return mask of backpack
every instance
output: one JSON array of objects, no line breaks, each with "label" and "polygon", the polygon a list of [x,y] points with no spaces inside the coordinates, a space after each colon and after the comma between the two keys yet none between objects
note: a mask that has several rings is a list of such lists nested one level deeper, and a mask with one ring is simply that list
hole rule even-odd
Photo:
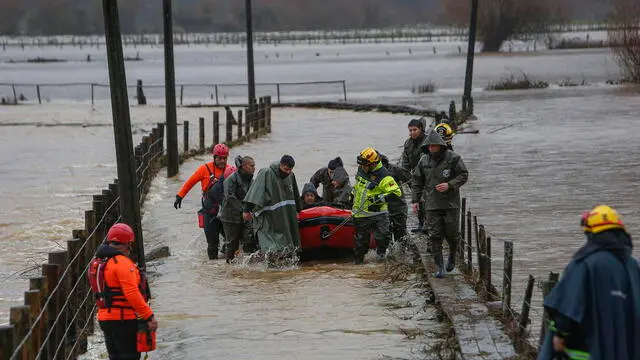
[{"label": "backpack", "polygon": [[[114,302],[121,302],[126,301],[121,288],[117,287],[109,287],[106,282],[105,277],[105,271],[110,258],[117,264],[117,258],[113,257],[94,257],[90,263],[87,275],[89,284],[95,300],[96,305],[99,309],[114,308],[125,308],[132,309],[131,306],[114,305]],[[138,286],[146,302],[149,301],[148,284],[143,272],[140,272],[140,282]]]}]

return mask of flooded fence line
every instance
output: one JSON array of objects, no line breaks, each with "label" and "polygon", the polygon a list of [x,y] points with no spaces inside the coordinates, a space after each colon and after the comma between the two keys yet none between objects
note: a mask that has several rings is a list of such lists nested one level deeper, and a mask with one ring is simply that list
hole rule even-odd
[{"label": "flooded fence line", "polygon": [[[341,30],[301,31],[255,32],[254,43],[261,45],[300,44],[348,44],[371,43],[400,43],[423,42],[466,41],[468,28],[456,27],[428,27],[418,25],[410,27],[375,29]],[[9,46],[32,47],[56,46],[89,47],[99,48],[105,46],[104,36],[91,35],[83,36],[10,36],[0,37],[0,43],[4,51]],[[174,45],[230,45],[246,43],[246,35],[242,32],[221,32],[217,33],[182,33],[173,35]],[[588,24],[557,24],[550,27],[548,33],[558,33],[596,31],[606,31],[618,28],[615,24],[603,22]],[[164,40],[162,34],[127,34],[122,37],[123,45],[128,46],[148,45],[155,46],[162,46]]]},{"label": "flooded fence line", "polygon": [[[24,294],[24,305],[11,307],[9,324],[0,325],[0,360],[18,360],[35,359],[60,360],[74,359],[87,351],[88,344],[87,337],[95,332],[95,304],[86,276],[90,262],[99,247],[104,241],[109,227],[121,220],[119,205],[118,183],[117,179],[98,194],[93,195],[92,209],[85,211],[85,228],[72,230],[66,249],[48,253],[47,262],[41,265],[41,275],[29,278],[29,288]],[[271,99],[263,96],[255,106],[238,111],[235,117],[230,108],[225,109],[226,115],[224,141],[230,147],[258,137],[271,131]],[[166,162],[164,143],[165,137],[165,123],[158,123],[134,150],[138,189],[142,206],[153,179]],[[199,118],[199,142],[197,148],[190,148],[187,135],[185,149],[180,157],[181,161],[211,149],[205,145],[205,118]],[[213,143],[218,142],[220,137],[219,112],[215,111],[213,117]],[[188,121],[183,126],[188,132]],[[134,256],[145,256],[145,254],[134,254]]]},{"label": "flooded fence line", "polygon": [[[464,275],[465,279],[474,287],[480,298],[487,302],[491,314],[502,322],[518,353],[531,356],[535,355],[542,344],[548,325],[546,312],[543,311],[540,329],[532,329],[531,312],[532,298],[536,283],[535,277],[529,273],[526,289],[522,297],[522,304],[519,313],[515,310],[512,299],[513,283],[513,269],[514,245],[512,241],[499,241],[504,248],[502,261],[492,258],[492,248],[494,240],[483,224],[478,221],[478,217],[472,214],[466,198],[462,198],[460,212],[460,232],[462,241],[457,250],[458,267]],[[559,279],[559,273],[551,272],[548,278],[538,282],[537,288],[542,290],[542,299],[548,294]],[[502,282],[494,285],[495,277],[491,270],[496,266],[501,272]],[[531,336],[537,330],[541,331],[536,343],[530,342]]]},{"label": "flooded fence line", "polygon": [[[27,102],[32,102],[40,104],[52,101],[44,91],[48,89],[66,90],[70,88],[86,88],[86,96],[80,94],[80,101],[90,101],[93,106],[97,100],[109,100],[108,91],[109,85],[105,83],[76,82],[74,83],[0,83],[0,95],[3,105],[16,104]],[[206,105],[210,106],[235,105],[245,97],[248,84],[224,84],[187,83],[183,84],[176,84],[176,99],[181,106]],[[294,94],[287,95],[286,90],[292,88],[295,95],[302,88],[330,87],[335,91],[334,95],[342,100],[347,102],[347,86],[345,80],[331,80],[327,81],[289,82],[256,83],[258,95],[274,97],[276,105],[282,103],[284,98]],[[145,91],[158,91],[164,94],[165,85],[145,85],[142,80],[137,80],[137,84],[128,86],[135,98],[137,105],[146,105],[148,100]],[[198,99],[198,104],[185,104],[190,99]],[[99,96],[96,92],[102,92],[105,96]],[[3,87],[7,94],[3,95]],[[228,101],[229,97],[235,100]]]}]

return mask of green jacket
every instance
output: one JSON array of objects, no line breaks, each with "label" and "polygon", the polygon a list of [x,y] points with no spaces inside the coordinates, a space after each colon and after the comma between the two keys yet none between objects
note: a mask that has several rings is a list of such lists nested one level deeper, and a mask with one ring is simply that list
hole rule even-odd
[{"label": "green jacket", "polygon": [[249,207],[253,213],[253,229],[258,239],[262,252],[293,250],[300,247],[300,241],[297,217],[297,212],[301,210],[300,196],[296,179],[294,174],[283,177],[279,170],[279,162],[271,163],[270,167],[261,169],[255,178],[244,199],[245,209]]},{"label": "green jacket", "polygon": [[224,180],[223,186],[224,195],[219,216],[221,221],[229,223],[243,223],[244,221],[242,217],[242,202],[252,183],[252,175],[240,174],[244,171],[240,169]]},{"label": "green jacket", "polygon": [[[394,197],[401,197],[402,193],[397,183],[390,175],[387,169],[383,167],[380,161],[370,173],[366,173],[359,167],[352,192],[353,196],[353,205],[352,209],[354,217],[359,218],[369,217],[378,215],[388,213],[388,206],[387,201]],[[372,189],[368,189],[372,183],[374,184]]]},{"label": "green jacket", "polygon": [[[468,171],[461,157],[451,150],[445,149],[440,159],[435,159],[433,155],[429,154],[423,156],[413,172],[412,181],[412,203],[417,203],[424,197],[426,210],[455,209],[459,208],[460,204],[460,197],[459,188],[467,182],[468,178]],[[446,143],[435,131],[431,131],[428,136],[424,146],[435,144],[446,148]],[[441,183],[449,183],[449,189],[445,192],[439,192],[434,188]]]},{"label": "green jacket", "polygon": [[402,157],[401,166],[405,169],[411,171],[416,167],[420,159],[423,154],[421,148],[421,146],[425,140],[425,135],[422,135],[416,139],[412,139],[410,138],[405,141],[404,146]]}]

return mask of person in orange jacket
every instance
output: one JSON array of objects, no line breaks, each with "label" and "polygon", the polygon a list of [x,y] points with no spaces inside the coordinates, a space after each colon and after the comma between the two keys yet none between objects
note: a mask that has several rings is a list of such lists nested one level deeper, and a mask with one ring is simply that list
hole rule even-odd
[{"label": "person in orange jacket", "polygon": [[147,321],[150,331],[156,331],[159,326],[148,303],[148,295],[146,281],[133,261],[129,258],[131,246],[135,239],[134,231],[127,224],[119,223],[112,226],[108,232],[106,243],[99,248],[93,261],[89,273],[91,287],[96,297],[98,309],[97,317],[105,338],[105,342],[110,360],[140,359],[140,354],[137,350],[136,343],[139,321]]},{"label": "person in orange jacket", "polygon": [[220,232],[222,228],[222,224],[217,217],[220,205],[216,200],[212,200],[207,194],[216,182],[221,178],[228,167],[227,161],[229,154],[229,148],[223,144],[218,144],[213,147],[213,161],[202,165],[191,175],[178,192],[174,204],[175,209],[181,208],[181,204],[183,199],[190,190],[194,187],[196,183],[200,182],[202,190],[202,211],[204,214],[204,231],[208,245],[207,250],[209,259],[218,259],[219,239]]}]

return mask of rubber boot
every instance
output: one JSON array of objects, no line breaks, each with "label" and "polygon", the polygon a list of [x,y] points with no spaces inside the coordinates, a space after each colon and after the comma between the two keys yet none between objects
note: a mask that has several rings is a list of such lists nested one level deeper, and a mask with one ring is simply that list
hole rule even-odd
[{"label": "rubber boot", "polygon": [[218,251],[217,247],[215,250],[212,246],[208,246],[207,249],[207,253],[210,260],[213,260],[218,259]]},{"label": "rubber boot", "polygon": [[379,247],[376,250],[376,252],[378,260],[383,260],[385,258],[386,250],[386,249]]},{"label": "rubber boot", "polygon": [[420,221],[418,227],[411,229],[411,233],[424,233],[423,229],[424,223],[423,225],[423,221]]},{"label": "rubber boot", "polygon": [[455,253],[453,252],[451,252],[448,257],[448,259],[446,267],[446,271],[449,272],[453,271],[455,268]]},{"label": "rubber boot", "polygon": [[356,254],[354,260],[354,264],[357,265],[363,265],[364,263],[364,255],[362,255]]},{"label": "rubber boot", "polygon": [[439,254],[435,253],[437,254],[433,254],[434,261],[436,266],[436,272],[434,273],[434,277],[439,278],[443,278],[445,275],[443,267],[443,257],[441,253]]}]

